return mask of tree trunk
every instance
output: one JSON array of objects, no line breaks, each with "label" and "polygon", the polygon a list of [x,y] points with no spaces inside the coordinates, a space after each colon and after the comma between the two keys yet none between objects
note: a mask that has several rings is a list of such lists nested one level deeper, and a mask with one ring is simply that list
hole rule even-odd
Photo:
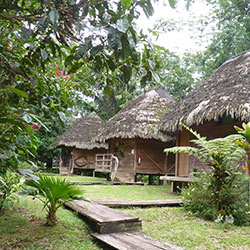
[{"label": "tree trunk", "polygon": [[48,214],[46,218],[47,220],[46,225],[49,226],[53,226],[57,223],[56,214],[56,209],[57,208],[54,207],[50,208]]}]

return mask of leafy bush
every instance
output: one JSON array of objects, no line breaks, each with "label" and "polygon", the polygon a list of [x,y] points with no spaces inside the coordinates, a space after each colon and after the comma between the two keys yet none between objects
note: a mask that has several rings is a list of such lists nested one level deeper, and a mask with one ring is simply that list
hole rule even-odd
[{"label": "leafy bush", "polygon": [[16,173],[13,172],[9,170],[8,170],[5,172],[0,174],[0,209],[1,211],[4,207],[10,209],[13,205],[14,200],[16,199],[15,192],[17,192],[19,188],[20,184],[20,177],[17,176]]},{"label": "leafy bush", "polygon": [[[212,140],[208,140],[204,137],[202,137],[196,132],[184,125],[184,127],[192,133],[197,138],[191,141],[197,146],[195,147],[176,147],[165,149],[165,153],[179,153],[181,152],[191,154],[203,162],[210,166],[210,170],[202,173],[195,173],[197,181],[189,185],[189,187],[183,191],[184,199],[185,202],[184,207],[195,215],[219,222],[233,223],[237,225],[249,225],[250,221],[248,191],[248,186],[247,182],[249,177],[240,172],[241,166],[244,161],[250,162],[247,157],[250,156],[242,146],[247,144],[243,141],[248,131],[250,139],[250,122],[248,130],[245,124],[243,127],[245,130],[238,134]],[[246,145],[248,151],[249,149],[249,144]]]},{"label": "leafy bush", "polygon": [[204,219],[213,220],[219,222],[225,222],[237,225],[250,225],[250,220],[249,205],[247,189],[248,183],[248,177],[240,172],[235,172],[233,180],[230,185],[225,184],[221,186],[221,188],[217,190],[215,196],[215,187],[211,184],[214,177],[214,171],[205,171],[207,172],[197,173],[198,178],[182,191],[184,202],[184,208],[189,211],[196,216],[206,218]]}]

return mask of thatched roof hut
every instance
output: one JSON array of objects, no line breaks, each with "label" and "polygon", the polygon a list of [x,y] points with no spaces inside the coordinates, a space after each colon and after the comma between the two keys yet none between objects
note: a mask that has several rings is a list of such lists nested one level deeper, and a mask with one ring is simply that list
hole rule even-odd
[{"label": "thatched roof hut", "polygon": [[161,127],[162,131],[174,132],[180,128],[179,124],[181,122],[189,126],[195,125],[199,125],[212,120],[217,121],[224,115],[231,116],[231,118],[238,119],[242,121],[248,121],[250,118],[250,50],[243,53],[230,59],[220,66],[211,76],[188,95],[177,105],[163,116]]},{"label": "thatched roof hut", "polygon": [[74,147],[80,149],[86,149],[90,150],[94,148],[103,148],[107,149],[108,145],[105,143],[100,143],[92,141],[92,138],[97,134],[100,127],[105,125],[103,121],[99,116],[95,115],[88,115],[86,116],[85,116],[75,123],[59,137],[53,142],[51,146],[54,147],[66,146],[67,147]]},{"label": "thatched roof hut", "polygon": [[111,138],[131,138],[154,139],[164,141],[168,141],[174,138],[162,132],[159,132],[159,128],[158,124],[162,117],[175,102],[171,96],[166,92],[162,86],[157,86],[133,99],[124,109],[119,112],[106,123],[100,130],[100,132],[95,139],[99,141],[103,142]]}]

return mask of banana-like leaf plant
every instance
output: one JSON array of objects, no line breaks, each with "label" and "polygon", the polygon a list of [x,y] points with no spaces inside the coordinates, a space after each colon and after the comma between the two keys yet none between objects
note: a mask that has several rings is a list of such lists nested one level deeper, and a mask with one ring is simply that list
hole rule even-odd
[{"label": "banana-like leaf plant", "polygon": [[47,213],[46,221],[46,225],[52,226],[57,223],[56,212],[63,204],[62,201],[67,201],[75,199],[80,199],[83,192],[76,187],[70,184],[65,178],[63,179],[55,177],[52,177],[40,174],[38,180],[32,179],[25,182],[29,187],[35,188],[36,193],[29,191],[30,194],[35,194],[44,204],[43,209],[46,209]]}]

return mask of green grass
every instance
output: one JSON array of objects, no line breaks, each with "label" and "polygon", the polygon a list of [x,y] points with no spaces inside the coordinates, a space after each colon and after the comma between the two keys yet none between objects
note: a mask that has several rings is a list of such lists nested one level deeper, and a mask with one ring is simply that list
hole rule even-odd
[{"label": "green grass", "polygon": [[[31,197],[22,197],[18,205],[16,204],[14,210],[10,211],[6,210],[0,221],[0,249],[4,250],[19,249],[52,249],[84,249],[88,250],[100,249],[92,240],[90,236],[91,229],[72,212],[61,208],[58,211],[57,216],[60,222],[54,227],[44,227],[46,213],[42,209],[42,204],[37,200],[32,201]],[[250,227],[240,227],[224,224],[218,224],[200,219],[188,214],[182,207],[176,208],[144,208],[118,209],[124,213],[136,216],[142,219],[142,231],[147,235],[154,238],[177,245],[189,250],[250,250]],[[144,200],[167,199],[180,199],[181,196],[170,194],[170,186],[155,186],[105,185],[81,186],[78,187],[85,190],[85,196],[94,200]]]},{"label": "green grass", "polygon": [[194,250],[250,250],[250,227],[239,227],[226,224],[218,224],[213,222],[209,222],[190,215],[182,208],[145,208],[143,209],[135,208],[133,209],[119,209],[124,213],[136,216],[142,219],[143,232],[147,235],[154,238],[177,245],[186,249]]},{"label": "green grass", "polygon": [[53,227],[44,227],[46,214],[42,209],[42,204],[38,199],[33,200],[29,197],[22,197],[17,205],[16,204],[13,210],[5,210],[3,214],[1,214],[0,227],[0,249],[3,250],[22,249],[31,250],[46,249],[50,250],[55,249],[60,250],[71,249],[76,250],[80,249],[87,250],[94,250],[101,249],[92,240],[90,234],[91,230],[82,219],[78,218],[74,213],[68,210],[61,208],[57,211],[58,224]]},{"label": "green grass", "polygon": [[170,186],[150,186],[125,185],[95,185],[91,186],[77,186],[84,191],[84,196],[88,199],[97,201],[103,200],[101,201],[115,200],[119,201],[119,200],[123,201],[125,200],[129,201],[136,200],[148,200],[171,199],[178,199],[181,197],[175,194],[171,194],[170,190]]},{"label": "green grass", "polygon": [[89,182],[102,181],[106,181],[106,179],[104,178],[95,177],[85,176],[76,175],[66,176],[61,175],[57,174],[46,174],[49,175],[54,176],[60,178],[65,178],[70,182]]}]

